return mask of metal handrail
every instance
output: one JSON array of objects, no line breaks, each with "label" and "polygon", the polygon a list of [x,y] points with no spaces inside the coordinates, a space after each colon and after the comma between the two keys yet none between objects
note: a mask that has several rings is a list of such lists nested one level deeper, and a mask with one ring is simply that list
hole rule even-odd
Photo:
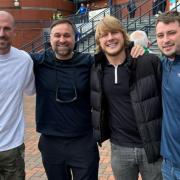
[{"label": "metal handrail", "polygon": [[[152,23],[147,26],[145,26],[142,28],[140,29],[146,31],[147,35],[148,35],[151,28],[155,28],[155,25],[156,21],[152,21],[154,22],[150,22]],[[180,6],[180,5],[179,3],[178,5],[176,1],[175,7],[168,11],[165,12],[170,12],[178,9],[176,8]],[[157,41],[158,40],[153,40],[155,41],[151,42],[151,45],[155,44]]]},{"label": "metal handrail", "polygon": [[[145,27],[145,26],[142,28],[140,29],[146,31],[147,35],[148,35],[150,30],[152,29],[150,28],[155,28],[155,25],[156,21],[152,22],[152,23]],[[165,12],[170,12],[176,10],[178,9],[176,8],[180,6],[180,4],[177,4],[177,1],[175,7],[168,11]],[[151,46],[155,44],[156,42],[157,44],[157,40],[155,38],[155,40],[151,42]]]},{"label": "metal handrail", "polygon": [[[149,25],[146,25],[139,30],[142,30],[146,31],[147,34],[149,34],[149,31],[153,28],[155,27],[156,20],[153,21],[149,23],[147,24]],[[138,20],[138,19],[142,18],[144,16],[150,12],[151,12],[153,8],[150,9],[140,17],[136,20],[135,19],[135,24]],[[176,2],[176,6],[172,9],[168,11],[165,12],[169,12],[177,9],[178,6],[180,6],[180,4],[177,4]],[[82,51],[83,52],[87,51],[89,48],[88,46],[87,48]],[[151,45],[155,44],[156,42],[156,40],[152,42]],[[95,48],[95,42],[94,44],[90,44],[91,48],[93,45]],[[133,31],[138,30],[136,29],[137,28],[133,29]],[[128,27],[126,27],[127,32],[128,31]],[[160,2],[159,4],[161,4]],[[136,25],[134,26],[136,27]]]},{"label": "metal handrail", "polygon": [[[89,37],[88,36],[88,35],[92,30],[93,32],[97,23],[97,20],[96,20],[98,17],[103,15],[103,17],[107,14],[105,13],[109,10],[106,9],[105,11],[100,13],[92,18],[90,20],[89,24],[91,24],[91,26],[88,30],[84,32],[82,31],[83,27],[87,26],[87,24],[82,24],[84,25],[79,26],[79,30],[78,31],[82,34],[81,37],[82,39],[85,36]],[[22,20],[18,20],[18,21],[15,22],[18,23],[37,23],[46,24],[46,28],[47,26],[49,27],[51,23],[51,20],[32,20],[26,21]],[[47,36],[45,35],[41,35],[41,36],[36,38],[30,42],[29,42],[21,47],[21,49],[25,49],[29,47],[27,46],[30,46],[31,43],[32,45],[31,44],[32,49],[33,49],[35,45],[34,44],[38,44],[41,38],[42,40],[44,36],[46,38]],[[113,12],[116,13],[119,11],[121,11],[121,12],[127,7],[127,3],[123,3],[125,4],[121,4],[121,9],[117,11]],[[116,6],[111,6],[110,9],[112,9]],[[70,18],[73,16],[68,16],[65,18]],[[46,43],[45,41],[44,43]]]},{"label": "metal handrail", "polygon": [[[133,24],[135,25],[135,27],[136,27],[136,23],[138,21],[140,21],[141,24],[141,21],[142,17],[146,16],[147,14],[149,19],[149,24],[151,24],[151,13],[153,9],[152,7],[151,9],[150,9],[146,12],[140,16],[132,22],[128,23],[130,22],[127,20],[127,24],[126,29],[128,32],[128,27]],[[155,6],[156,7],[162,4],[164,1],[161,1],[160,3]],[[135,28],[135,30],[137,29]]]},{"label": "metal handrail", "polygon": [[[95,29],[97,22],[98,21],[94,22],[94,26],[90,29],[89,29],[85,32],[83,33],[86,34],[85,38],[88,39],[92,36],[91,30],[93,32],[95,32]],[[137,5],[137,9],[141,8],[144,4],[148,2],[150,0],[146,0],[138,6]],[[118,8],[118,10],[113,12],[114,13],[110,14],[116,16],[114,15],[118,14],[119,10]],[[79,46],[83,46],[84,48],[84,44],[80,43],[82,44],[79,43]],[[88,46],[94,46],[89,44],[88,44]],[[83,51],[85,51],[89,48],[85,48],[87,49]],[[123,16],[122,19],[124,18]],[[77,47],[78,49],[78,44]],[[81,40],[80,42],[82,42]],[[79,49],[81,49],[80,47]],[[126,18],[126,15],[125,16]]]},{"label": "metal handrail", "polygon": [[[127,31],[130,30],[130,25],[131,25],[135,24],[135,28],[132,30],[136,30],[137,28],[136,22],[137,23],[139,21],[141,22],[142,17],[146,16],[148,14],[149,19],[149,23],[143,27],[141,29],[147,32],[147,35],[151,29],[155,27],[155,21],[152,21],[151,19],[151,15],[150,17],[153,8],[152,8],[150,9],[146,12],[144,13],[139,17],[134,20],[132,24],[132,22],[128,23],[127,21],[127,25],[125,27]],[[94,46],[95,48],[95,43],[91,44],[89,42],[89,38],[94,34],[95,30],[95,28],[93,29],[91,29],[87,31],[85,35],[83,35],[81,39],[80,38],[78,42],[76,42],[77,46],[77,49],[80,49],[80,46],[83,46],[83,51],[81,52],[84,52],[91,48],[90,47]],[[86,44],[88,41],[88,47],[85,46],[83,42],[86,40],[87,41]],[[172,8],[175,9],[179,6],[180,6],[180,3],[178,6],[176,3],[176,7]],[[140,6],[145,5],[143,4],[147,2],[148,1],[143,2]],[[45,38],[48,39],[48,36]],[[44,44],[46,43],[45,41]],[[161,4],[160,2],[159,4]]]},{"label": "metal handrail", "polygon": [[[116,6],[114,6],[114,5],[110,7],[110,11],[109,9],[107,9],[94,17],[89,22],[82,25],[77,28],[80,33],[83,34],[87,34],[87,32],[88,31],[89,33],[89,29],[91,29],[94,30],[96,26],[97,18],[99,22],[99,18],[100,19],[99,17],[102,17],[102,18],[106,16],[107,15],[111,15],[116,16],[117,14],[121,14],[121,12],[123,12],[127,7],[127,3],[123,3],[125,4],[121,4],[120,8],[117,8],[117,10],[113,12],[112,10],[116,8]],[[143,5],[149,1],[150,0],[143,0],[141,4],[136,8],[137,10],[143,6]],[[128,17],[129,15],[129,13],[125,14],[127,15],[121,16],[120,20],[121,19],[122,20]],[[86,29],[88,29],[86,32],[85,30],[84,32],[83,28]],[[85,27],[87,28],[84,28]]]}]

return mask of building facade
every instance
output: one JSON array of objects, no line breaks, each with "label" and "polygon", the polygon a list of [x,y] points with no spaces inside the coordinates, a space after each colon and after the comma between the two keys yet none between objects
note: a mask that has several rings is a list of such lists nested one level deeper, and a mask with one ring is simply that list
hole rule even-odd
[{"label": "building facade", "polygon": [[63,17],[73,13],[75,11],[75,7],[74,3],[68,0],[0,0],[0,9],[3,10],[10,12],[15,18],[16,22],[16,37],[14,38],[13,45],[14,45],[19,48],[25,44],[40,36],[42,33],[42,29],[48,27],[51,22],[53,18],[53,14],[58,11],[62,12]]}]

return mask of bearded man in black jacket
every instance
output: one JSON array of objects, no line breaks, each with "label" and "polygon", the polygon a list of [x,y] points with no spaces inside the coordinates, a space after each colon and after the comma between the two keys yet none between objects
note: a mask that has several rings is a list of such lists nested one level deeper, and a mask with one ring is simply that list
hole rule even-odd
[{"label": "bearded man in black jacket", "polygon": [[97,49],[98,53],[95,57],[95,63],[92,68],[91,73],[91,93],[92,119],[94,130],[94,134],[97,140],[100,144],[110,137],[112,154],[112,169],[116,180],[137,180],[139,172],[143,180],[162,180],[161,169],[162,158],[160,156],[161,119],[162,118],[161,97],[161,66],[159,58],[152,54],[144,55],[135,59],[131,57],[128,49],[130,42],[126,33],[119,20],[111,16],[107,16],[101,20],[97,26],[95,37],[97,45]]}]

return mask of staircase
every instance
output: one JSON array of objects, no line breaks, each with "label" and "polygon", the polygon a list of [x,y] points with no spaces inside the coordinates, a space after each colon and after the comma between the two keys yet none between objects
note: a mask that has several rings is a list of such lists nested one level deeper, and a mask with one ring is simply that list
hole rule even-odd
[{"label": "staircase", "polygon": [[[97,22],[101,19],[106,15],[114,15],[117,17],[122,18],[121,15],[122,13],[126,12],[126,17],[127,15],[127,3],[125,4],[116,5],[105,9],[104,11],[89,19],[89,23],[80,24],[76,24],[78,30],[82,35],[81,41],[77,42],[77,50],[85,51],[85,52],[89,51],[94,52],[94,42],[93,40],[93,44],[88,44],[93,38],[90,37],[93,36],[93,35]],[[26,51],[31,52],[39,51],[40,47],[42,51],[43,48],[44,49],[49,46],[49,43],[45,41],[44,42],[42,45],[40,42],[45,39],[49,40],[49,38],[47,34],[47,28],[46,31],[45,35],[43,32],[42,36],[45,38],[40,37],[38,37],[30,42],[26,44],[22,47],[20,48]],[[78,22],[78,18],[77,20],[75,19],[80,17],[76,16],[68,16],[68,18],[74,22]],[[137,0],[137,5],[145,1],[150,1],[148,0]],[[35,47],[39,46],[38,47],[38,48]],[[91,50],[92,48],[93,50],[93,51]],[[42,39],[41,41],[40,38]],[[84,40],[84,45],[83,43]]]},{"label": "staircase", "polygon": [[[152,11],[152,9],[149,9],[149,10],[140,16],[133,19],[129,19],[129,16],[125,16],[121,18],[120,19],[125,29],[128,33],[129,34],[134,31],[137,30],[142,30],[146,32],[150,41],[152,42],[152,44],[150,48],[151,51],[156,54],[159,55],[160,53],[159,49],[158,49],[156,41],[155,28],[156,17],[151,15]],[[95,53],[95,48],[94,33],[95,25],[94,28],[89,36],[86,36],[86,38],[78,43],[77,50],[78,51],[89,52],[93,54]],[[180,4],[176,4],[176,6],[172,9],[170,10],[176,10],[179,6],[180,8]],[[138,8],[140,9],[147,1],[144,1]],[[162,2],[158,3],[161,4]],[[113,13],[112,15],[114,15]],[[97,22],[96,23],[97,25]]]},{"label": "staircase", "polygon": [[[159,54],[159,49],[158,51],[157,43],[153,41],[156,41],[155,28],[155,24],[150,25],[149,21],[149,17],[147,16],[145,16],[141,18],[141,22],[138,22],[137,20],[136,26],[134,22],[138,19],[137,18],[131,19],[127,24],[127,21],[126,20],[122,20],[122,23],[124,27],[128,33],[129,34],[136,30],[143,30],[147,33],[148,37],[151,42],[154,42],[150,48],[151,51],[156,54]],[[82,52],[89,52],[93,54],[95,53],[95,32],[92,32],[89,36],[84,38],[78,42],[77,51]],[[155,22],[156,21],[156,17],[152,16],[151,18],[151,22]]]},{"label": "staircase", "polygon": [[[105,15],[109,15],[110,14],[120,19],[124,27],[129,34],[133,31],[138,30],[145,30],[148,35],[150,41],[153,42],[152,47],[151,45],[150,50],[159,55],[159,51],[156,43],[155,30],[155,21],[156,21],[155,17],[151,15],[152,11],[152,9],[150,9],[142,15],[142,9],[146,3],[149,3],[149,0],[143,0],[145,1],[141,1],[137,7],[137,9],[136,14],[138,11],[139,17],[135,17],[134,19],[129,19],[129,15],[128,14],[124,14],[122,18],[122,13],[126,7],[126,4],[120,6],[115,8],[114,6],[111,7],[106,9],[102,12],[94,17],[90,19],[88,23],[79,24],[75,24],[78,30],[81,34],[81,38],[76,42],[76,50],[80,52],[88,52],[94,54],[95,52],[95,38],[94,33],[95,35],[95,29],[96,25]],[[49,37],[48,30],[46,30],[46,32],[44,36],[43,37],[44,43],[39,44],[40,40],[39,39],[34,42],[28,43],[33,44],[38,43],[38,48],[34,49],[35,45],[34,46],[32,45],[32,49],[31,52],[33,52],[39,50],[41,46],[41,49],[45,49],[50,46],[49,45]],[[180,4],[175,7],[172,10],[176,9]]]},{"label": "staircase", "polygon": [[129,25],[128,26],[127,21],[123,20],[122,22],[124,27],[125,27],[128,33],[129,34],[130,34],[134,31],[137,30],[141,30],[145,31],[148,36],[148,38],[152,44],[150,48],[150,49],[153,53],[158,55],[160,53],[156,42],[156,38],[155,27],[156,18],[155,16],[151,16],[151,22],[149,21],[149,17],[147,16],[145,16],[141,18],[141,22],[137,22],[135,26],[135,23],[134,22],[138,19],[136,18],[132,19],[129,21]]},{"label": "staircase", "polygon": [[[155,30],[155,22],[156,20],[154,16],[152,16],[152,9],[150,9],[145,12],[142,11],[142,10],[149,1],[150,0],[145,0],[138,4],[136,12],[140,16],[133,18],[135,19],[129,19],[129,14],[124,15],[119,17],[118,15],[126,8],[126,5],[123,7],[116,9],[116,11],[111,12],[111,16],[112,15],[120,19],[125,29],[129,34],[134,31],[137,30],[144,30],[147,34],[149,38],[150,41],[153,42],[153,43],[150,49],[152,51],[156,54],[159,54],[159,51],[156,43]],[[98,20],[96,16],[96,21],[93,22],[94,26],[93,26],[87,31],[86,31],[88,35],[87,35],[79,41],[77,47],[77,51],[84,52],[89,52],[93,54],[95,53],[95,42],[94,38],[95,30],[96,25],[100,19],[102,19],[105,15],[102,18],[102,13],[101,16]],[[89,27],[88,23],[87,26],[88,27]],[[161,1],[160,5],[162,3]]]},{"label": "staircase", "polygon": [[[82,25],[78,25],[77,28],[79,32],[83,35],[77,45],[77,51],[95,53],[95,40],[94,38],[95,30],[97,23],[107,15],[111,15],[116,17],[122,21],[123,19],[125,22],[129,20],[129,14],[127,10],[127,3],[124,4],[119,5],[121,6],[112,6],[109,8],[107,8],[102,12],[97,15],[91,19],[90,19],[89,23],[86,23]],[[142,1],[137,1],[136,6],[137,4],[137,14],[141,16],[142,9],[148,2],[149,4],[149,0],[140,0]]]}]

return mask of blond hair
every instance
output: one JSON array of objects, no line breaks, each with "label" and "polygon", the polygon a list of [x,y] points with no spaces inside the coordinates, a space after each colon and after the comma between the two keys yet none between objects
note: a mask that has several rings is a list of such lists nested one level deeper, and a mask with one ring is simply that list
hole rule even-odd
[{"label": "blond hair", "polygon": [[129,37],[121,23],[118,19],[112,16],[106,16],[97,24],[96,29],[95,35],[96,47],[96,52],[99,53],[97,52],[101,51],[100,42],[99,40],[102,34],[108,32],[118,32],[118,31],[122,33],[123,35],[124,40],[124,44],[125,48],[127,47],[130,42]]}]

